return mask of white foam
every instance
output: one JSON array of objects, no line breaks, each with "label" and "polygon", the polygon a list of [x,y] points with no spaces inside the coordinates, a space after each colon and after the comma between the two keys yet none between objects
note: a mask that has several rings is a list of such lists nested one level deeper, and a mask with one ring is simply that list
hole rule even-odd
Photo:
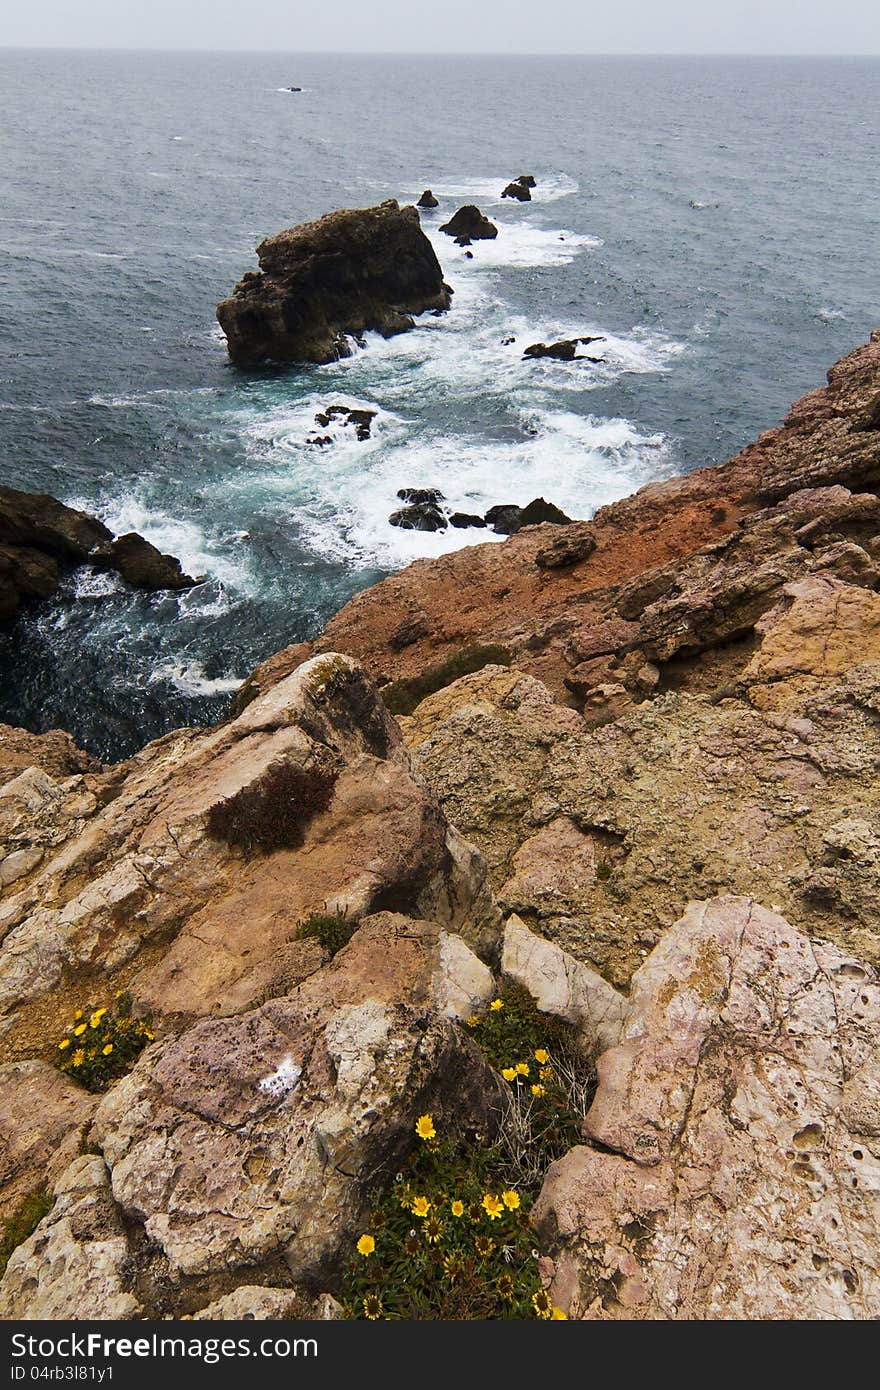
[{"label": "white foam", "polygon": [[348,565],[396,568],[418,557],[436,556],[469,545],[502,539],[486,528],[453,528],[431,533],[391,527],[388,516],[405,504],[396,495],[404,487],[437,487],[444,493],[446,510],[482,514],[493,504],[512,502],[521,506],[541,494],[575,517],[589,516],[595,507],[616,499],[661,472],[668,462],[662,436],[646,436],[626,420],[603,420],[569,411],[532,406],[521,409],[517,439],[484,441],[460,435],[413,434],[405,427],[385,434],[380,446],[365,454],[351,448],[340,455],[328,448],[317,461],[292,442],[301,428],[297,412],[292,412],[290,435],[279,412],[270,427],[265,421],[252,421],[249,445],[254,461],[263,464],[258,486],[273,494],[280,522],[286,514],[301,543],[324,560]]},{"label": "white foam", "polygon": [[[425,188],[430,188],[438,199],[447,199],[465,203],[508,205],[524,206],[515,200],[501,198],[504,188],[518,177],[518,173],[502,174],[436,182],[426,173],[423,182],[409,184],[402,197],[403,201],[415,202]],[[580,191],[578,182],[565,173],[536,175],[536,187],[531,190],[532,203],[553,202]],[[442,210],[438,208],[432,212],[440,215]]]},{"label": "white foam", "polygon": [[75,572],[73,579],[73,591],[77,599],[101,599],[118,595],[126,591],[126,586],[119,576],[113,572],[84,568]]},{"label": "white foam", "polygon": [[[509,223],[493,218],[499,232],[495,239],[475,240],[470,247],[459,247],[453,238],[438,229],[424,228],[445,271],[453,264],[458,275],[507,267],[535,268],[556,266],[571,263],[584,249],[601,247],[601,238],[561,228],[545,228],[528,221]],[[473,254],[471,259],[466,254],[467,250]]]},{"label": "white foam", "polygon": [[189,697],[214,696],[233,693],[239,689],[244,678],[238,676],[214,678],[207,677],[201,664],[196,661],[184,662],[167,661],[155,667],[149,678],[151,684],[168,683],[181,693]]}]

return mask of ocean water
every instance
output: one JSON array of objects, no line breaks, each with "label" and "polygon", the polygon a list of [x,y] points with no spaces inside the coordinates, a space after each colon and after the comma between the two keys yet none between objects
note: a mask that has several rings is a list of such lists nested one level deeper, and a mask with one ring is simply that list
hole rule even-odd
[{"label": "ocean water", "polygon": [[[247,670],[279,647],[312,635],[354,592],[413,559],[486,539],[481,532],[411,533],[387,525],[400,486],[439,486],[453,505],[469,511],[543,495],[579,518],[655,478],[725,459],[782,416],[791,400],[821,382],[826,367],[880,324],[880,60],[375,57],[2,51],[0,63],[0,479],[15,487],[46,490],[174,553],[205,582],[180,596],[134,594],[113,578],[78,570],[57,599],[32,607],[0,640],[0,719],[38,729],[62,726],[99,755],[118,758],[174,726],[218,720]],[[229,366],[213,307],[249,267],[261,237],[334,208],[413,199],[431,185],[442,206],[422,219],[455,293],[452,312],[387,343],[371,335],[364,349],[335,366],[242,371]],[[335,401],[379,410],[371,441],[360,443],[339,427],[332,448],[306,446],[316,410]],[[435,228],[464,201],[476,201],[501,229],[496,243],[475,244],[472,261]],[[602,366],[521,361],[528,342],[601,333]],[[539,180],[531,205],[499,199],[506,181],[524,171]]]}]

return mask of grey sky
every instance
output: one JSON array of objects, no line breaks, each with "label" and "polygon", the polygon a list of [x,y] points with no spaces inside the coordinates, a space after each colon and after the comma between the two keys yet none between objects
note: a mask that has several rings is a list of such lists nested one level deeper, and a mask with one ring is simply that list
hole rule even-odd
[{"label": "grey sky", "polygon": [[880,4],[875,0],[676,0],[445,0],[430,8],[421,0],[29,0],[24,4],[6,5],[0,19],[0,46],[135,47],[387,52],[880,54]]}]

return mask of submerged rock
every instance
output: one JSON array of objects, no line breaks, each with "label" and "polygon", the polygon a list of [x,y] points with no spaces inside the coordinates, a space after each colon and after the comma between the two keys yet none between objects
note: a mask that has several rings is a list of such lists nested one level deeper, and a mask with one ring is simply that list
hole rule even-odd
[{"label": "submerged rock", "polygon": [[474,240],[495,239],[498,234],[498,228],[474,205],[463,205],[447,223],[441,226],[440,230],[459,241],[459,244],[465,245]]},{"label": "submerged rock", "polygon": [[549,344],[541,342],[530,345],[524,350],[523,357],[530,359],[546,358],[563,361],[582,360],[596,364],[604,360],[578,353],[578,346],[585,346],[597,341],[603,341],[603,337],[593,336],[587,336],[566,340],[562,340]]},{"label": "submerged rock", "polygon": [[389,520],[391,525],[403,529],[433,532],[447,529],[447,516],[432,502],[426,501],[416,503],[400,509],[390,515]]},{"label": "submerged rock", "polygon": [[423,488],[405,487],[398,490],[397,496],[402,501],[414,504],[427,504],[437,506],[444,500],[444,495],[440,489],[434,488]]},{"label": "submerged rock", "polygon": [[[371,437],[372,424],[379,414],[378,410],[363,408],[353,408],[340,404],[334,404],[314,416],[316,424],[325,429],[333,423],[338,423],[345,427],[350,425],[354,427],[356,438],[362,443]],[[332,437],[326,436],[306,441],[319,443],[332,442]]]},{"label": "submerged rock", "polygon": [[296,226],[263,241],[257,249],[261,272],[249,272],[217,308],[217,318],[226,336],[232,362],[245,366],[267,361],[328,363],[351,353],[345,337],[375,330],[387,338],[413,327],[413,316],[430,309],[448,310],[451,293],[429,240],[421,230],[417,209],[389,200],[374,208],[331,212],[317,221]]}]

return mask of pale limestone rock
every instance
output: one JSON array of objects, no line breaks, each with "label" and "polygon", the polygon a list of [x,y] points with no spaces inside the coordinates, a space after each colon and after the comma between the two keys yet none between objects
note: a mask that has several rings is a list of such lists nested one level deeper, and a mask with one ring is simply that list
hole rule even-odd
[{"label": "pale limestone rock", "polygon": [[9,1216],[25,1197],[40,1189],[63,1171],[77,1155],[79,1145],[96,1107],[97,1099],[53,1067],[41,1061],[33,1060],[0,1066],[0,1212],[0,1216]]},{"label": "pale limestone rock", "polygon": [[627,1005],[626,999],[600,976],[552,943],[532,933],[516,915],[511,915],[505,927],[501,965],[502,973],[528,991],[541,1011],[563,1019],[575,1027],[592,1050],[604,1051],[618,1042]]},{"label": "pale limestone rock", "polygon": [[439,1011],[463,1007],[473,982],[485,989],[484,967],[436,925],[384,912],[366,920],[334,960],[283,998],[235,1018],[200,1022],[173,1040],[156,1043],[100,1103],[94,1127],[111,1170],[114,1198],[162,1249],[175,1278],[216,1273],[284,1257],[294,1278],[320,1279],[362,1220],[366,1183],[412,1144],[416,1116],[428,1110],[440,1125],[445,1115],[486,1128],[499,1101],[501,1083],[468,1037]]},{"label": "pale limestone rock", "polygon": [[13,1252],[0,1285],[0,1318],[26,1320],[136,1319],[143,1311],[131,1288],[131,1252],[109,1190],[106,1168],[100,1157],[77,1157],[55,1186],[55,1206],[24,1243]]},{"label": "pale limestone rock", "polygon": [[724,897],[691,906],[636,975],[620,1043],[598,1059],[599,1085],[584,1131],[612,1150],[577,1147],[551,1168],[533,1215],[558,1257],[554,1293],[574,1315],[602,1318],[876,1318],[880,1313],[880,1160],[876,1058],[880,1034],[880,990],[874,972],[828,943],[812,942],[781,918],[746,898]]},{"label": "pale limestone rock", "polygon": [[[322,964],[314,944],[296,941],[297,928],[311,913],[340,912],[357,919],[383,900],[439,922],[490,954],[501,928],[482,858],[448,823],[433,795],[414,772],[398,731],[361,667],[345,656],[315,657],[246,708],[237,720],[207,732],[183,731],[159,741],[134,759],[108,805],[92,814],[81,832],[49,854],[25,888],[0,903],[0,1016],[27,1005],[78,972],[110,976],[149,948],[149,961],[131,983],[137,1008],[153,1015],[159,1027],[176,1027],[198,1016],[238,1013],[288,989]],[[210,808],[258,785],[267,768],[326,768],[336,776],[330,806],[304,820],[302,844],[251,855],[206,833]],[[36,768],[6,783],[0,802],[32,813],[64,790]]]},{"label": "pale limestone rock", "polygon": [[0,889],[5,889],[32,871],[42,861],[44,852],[40,847],[32,847],[15,850],[0,860]]}]

